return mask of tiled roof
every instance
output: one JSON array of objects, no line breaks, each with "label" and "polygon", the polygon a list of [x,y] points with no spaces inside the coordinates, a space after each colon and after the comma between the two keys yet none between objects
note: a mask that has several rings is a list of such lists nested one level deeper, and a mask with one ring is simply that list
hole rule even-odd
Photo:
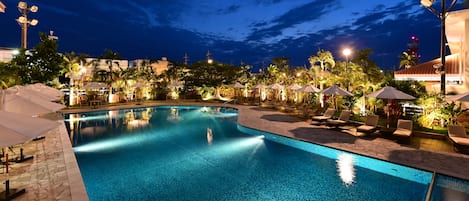
[{"label": "tiled roof", "polygon": [[[394,72],[395,75],[412,75],[421,74],[419,75],[426,74],[424,75],[435,74],[433,75],[438,76],[440,75],[435,72],[436,70],[433,66],[436,64],[440,64],[442,59],[438,58],[430,61],[413,66],[409,68],[397,71]],[[450,74],[459,74],[460,68],[460,58],[459,54],[454,54],[456,55],[452,55],[446,56],[445,63],[446,70],[445,71],[447,75]]]}]

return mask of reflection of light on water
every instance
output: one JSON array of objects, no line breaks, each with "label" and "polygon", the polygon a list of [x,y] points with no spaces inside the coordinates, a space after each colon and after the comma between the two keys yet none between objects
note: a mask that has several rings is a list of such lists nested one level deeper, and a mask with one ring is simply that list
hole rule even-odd
[{"label": "reflection of light on water", "polygon": [[242,139],[229,142],[220,146],[220,151],[227,152],[232,152],[241,150],[244,148],[246,148],[254,146],[259,144],[263,144],[264,140],[263,139],[264,136],[256,136],[254,137],[244,138]]},{"label": "reflection of light on water", "polygon": [[337,163],[338,171],[340,177],[343,182],[347,185],[349,185],[353,183],[354,182],[355,174],[354,164],[355,160],[353,156],[349,154],[341,153],[343,154],[338,155]]},{"label": "reflection of light on water", "polygon": [[144,127],[148,125],[149,123],[149,121],[147,120],[134,119],[129,121],[128,122],[128,126],[132,128]]},{"label": "reflection of light on water", "polygon": [[133,144],[140,141],[144,141],[146,139],[144,138],[125,137],[127,138],[121,138],[113,139],[102,141],[94,142],[87,144],[75,147],[72,149],[76,152],[91,152],[98,151],[107,150],[119,147],[130,144]]},{"label": "reflection of light on water", "polygon": [[167,120],[172,121],[179,121],[183,120],[183,118],[179,116],[179,114],[178,109],[173,107],[173,108],[170,109],[170,114],[167,118]]}]

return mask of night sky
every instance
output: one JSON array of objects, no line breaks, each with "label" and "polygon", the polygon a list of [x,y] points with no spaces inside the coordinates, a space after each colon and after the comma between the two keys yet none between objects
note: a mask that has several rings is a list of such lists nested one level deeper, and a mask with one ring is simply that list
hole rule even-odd
[{"label": "night sky", "polygon": [[[370,48],[375,52],[371,57],[381,69],[390,70],[398,68],[400,53],[407,50],[407,44],[412,35],[419,37],[421,62],[439,57],[440,45],[440,21],[436,16],[420,5],[420,0],[388,0],[384,1],[364,0],[240,0],[160,0],[156,1],[144,0],[84,0],[76,1],[49,0],[45,1],[26,1],[30,5],[37,5],[40,11],[28,14],[29,19],[39,19],[39,25],[29,27],[28,38],[28,48],[37,45],[39,32],[49,33],[50,29],[58,36],[59,51],[82,53],[97,57],[109,49],[120,54],[124,59],[157,59],[165,56],[172,61],[183,62],[185,53],[189,56],[189,64],[206,58],[206,54],[209,50],[214,60],[239,66],[241,62],[252,65],[257,69],[268,66],[273,57],[289,57],[291,66],[310,66],[307,58],[321,49],[331,51],[336,60],[346,60],[340,51],[346,46],[356,50]],[[15,20],[20,14],[16,6],[18,1],[5,0],[6,13],[0,13],[0,24],[1,30],[0,47],[19,47],[21,43],[21,28]],[[438,0],[434,6],[439,11],[440,5]],[[461,9],[460,4],[452,11]]]}]

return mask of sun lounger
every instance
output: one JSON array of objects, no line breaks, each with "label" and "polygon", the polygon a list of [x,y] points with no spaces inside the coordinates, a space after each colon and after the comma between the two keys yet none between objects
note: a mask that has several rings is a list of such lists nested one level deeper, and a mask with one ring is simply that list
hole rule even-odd
[{"label": "sun lounger", "polygon": [[469,139],[466,133],[465,127],[460,125],[452,125],[448,126],[448,137],[453,144],[454,149],[459,152],[465,153],[469,153]]},{"label": "sun lounger", "polygon": [[312,120],[316,121],[323,122],[329,119],[332,119],[334,115],[336,110],[331,108],[328,108],[324,113],[323,115],[314,116],[313,115]]},{"label": "sun lounger", "polygon": [[400,139],[408,139],[411,137],[413,128],[413,121],[411,120],[398,119],[397,126],[396,130],[392,133],[392,136],[397,138]]},{"label": "sun lounger", "polygon": [[349,123],[349,120],[351,116],[351,111],[347,110],[342,110],[340,115],[338,119],[329,119],[326,121],[326,125],[334,127],[338,127],[346,124]]},{"label": "sun lounger", "polygon": [[362,133],[369,134],[375,132],[378,128],[378,124],[379,116],[377,115],[368,115],[366,119],[364,124],[357,127],[356,126],[356,131]]}]

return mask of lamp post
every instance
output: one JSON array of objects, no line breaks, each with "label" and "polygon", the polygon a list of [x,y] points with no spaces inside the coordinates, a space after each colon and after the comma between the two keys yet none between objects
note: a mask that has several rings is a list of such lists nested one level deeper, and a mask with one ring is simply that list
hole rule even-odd
[{"label": "lamp post", "polygon": [[27,29],[29,25],[35,26],[38,22],[38,20],[36,19],[29,20],[27,16],[28,12],[32,12],[34,13],[38,11],[38,7],[34,5],[29,7],[28,6],[26,2],[20,1],[17,6],[20,12],[21,12],[21,16],[16,19],[16,20],[20,25],[22,29],[22,48],[27,49]]},{"label": "lamp post", "polygon": [[[346,58],[346,71],[348,74],[349,70],[349,56],[350,56],[352,52],[351,49],[347,48],[344,48],[342,52],[343,54]],[[349,76],[347,90],[350,90],[350,78]]]},{"label": "lamp post", "polygon": [[211,54],[209,50],[206,55],[207,57],[207,63],[212,64],[213,63],[213,59],[211,58]]},{"label": "lamp post", "polygon": [[438,71],[441,75],[441,87],[440,85],[441,94],[444,95],[446,94],[446,76],[445,72],[446,68],[445,63],[446,63],[445,59],[446,53],[446,42],[445,27],[445,23],[447,15],[447,12],[454,7],[457,2],[457,0],[452,0],[452,1],[449,7],[446,6],[446,0],[442,0],[441,3],[441,11],[439,12],[435,9],[432,6],[435,1],[436,0],[421,0],[420,2],[422,6],[426,8],[440,19],[441,23],[441,31],[440,46],[441,50],[440,54],[441,58],[441,66],[439,70]]}]

